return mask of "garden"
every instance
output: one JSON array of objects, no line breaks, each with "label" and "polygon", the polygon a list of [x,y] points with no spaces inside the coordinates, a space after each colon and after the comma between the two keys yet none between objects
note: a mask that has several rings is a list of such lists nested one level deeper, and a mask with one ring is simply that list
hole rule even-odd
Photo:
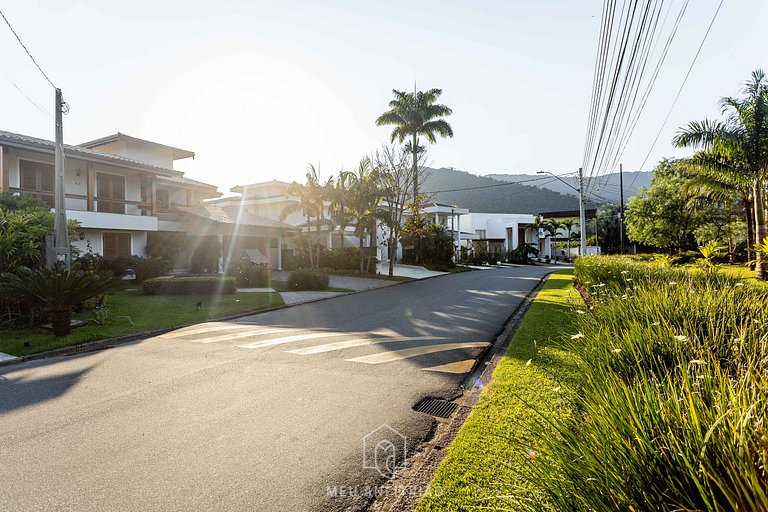
[{"label": "garden", "polygon": [[768,285],[732,275],[729,268],[709,270],[702,265],[672,266],[669,258],[597,257],[577,258],[574,285],[568,272],[554,274],[537,298],[511,342],[508,352],[495,370],[493,378],[438,469],[432,486],[440,491],[424,496],[417,510],[464,510],[475,507],[514,510],[766,510],[768,506],[768,478],[766,474],[768,403]]}]

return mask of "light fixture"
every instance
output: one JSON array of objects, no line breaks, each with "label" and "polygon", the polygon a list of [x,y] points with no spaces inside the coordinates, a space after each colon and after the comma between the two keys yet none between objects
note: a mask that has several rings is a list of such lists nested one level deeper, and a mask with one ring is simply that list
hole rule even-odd
[{"label": "light fixture", "polygon": [[84,231],[80,231],[78,234],[78,237],[81,241],[85,239],[85,235]]}]

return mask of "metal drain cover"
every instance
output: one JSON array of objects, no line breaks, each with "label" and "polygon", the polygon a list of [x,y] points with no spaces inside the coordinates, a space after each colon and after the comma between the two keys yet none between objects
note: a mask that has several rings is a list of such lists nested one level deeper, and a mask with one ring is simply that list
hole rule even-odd
[{"label": "metal drain cover", "polygon": [[458,404],[439,399],[431,398],[426,398],[417,404],[414,408],[415,411],[442,418],[448,418],[457,409]]}]

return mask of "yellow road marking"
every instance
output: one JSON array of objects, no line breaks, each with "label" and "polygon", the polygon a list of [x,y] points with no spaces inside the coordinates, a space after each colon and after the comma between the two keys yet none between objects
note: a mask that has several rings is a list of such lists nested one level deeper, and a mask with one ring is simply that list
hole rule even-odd
[{"label": "yellow road marking", "polygon": [[336,332],[328,332],[324,333],[312,333],[290,336],[282,337],[266,340],[262,340],[243,345],[237,345],[241,348],[251,349],[271,346],[299,341],[309,339],[314,339],[335,336],[339,336],[340,334]]},{"label": "yellow road marking", "polygon": [[420,337],[406,337],[384,338],[364,338],[348,340],[310,347],[285,351],[288,353],[303,355],[310,355],[334,351],[368,345],[376,343],[427,340],[442,340],[447,338],[442,337],[422,336]]},{"label": "yellow road marking", "polygon": [[442,372],[447,373],[458,374],[462,374],[466,373],[470,371],[474,365],[475,361],[474,359],[467,359],[469,360],[464,360],[446,364],[427,368],[422,368],[422,370],[427,371]]},{"label": "yellow road marking", "polygon": [[449,343],[434,345],[429,345],[392,351],[378,353],[376,354],[349,359],[347,361],[364,363],[369,364],[377,364],[405,359],[438,352],[460,349],[471,348],[478,348],[487,346],[491,343],[485,342],[467,342],[463,343]]}]

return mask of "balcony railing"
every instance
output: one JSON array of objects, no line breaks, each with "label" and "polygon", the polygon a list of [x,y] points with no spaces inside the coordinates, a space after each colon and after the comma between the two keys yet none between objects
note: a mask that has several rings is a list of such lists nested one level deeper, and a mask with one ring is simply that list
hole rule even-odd
[{"label": "balcony railing", "polygon": [[[127,215],[135,215],[150,216],[152,212],[152,204],[144,201],[136,201],[108,198],[100,201],[110,205],[109,211],[105,211],[102,213],[112,213],[125,214],[125,206],[136,206],[140,213],[133,213]],[[18,188],[8,188],[11,193],[18,193],[39,198],[47,205],[52,208],[55,206],[55,192]],[[88,201],[88,197],[84,195],[74,194],[65,194],[66,199],[72,199]],[[97,206],[99,202],[99,197],[94,197],[93,199]],[[116,211],[118,206],[122,206],[122,212]]]}]

